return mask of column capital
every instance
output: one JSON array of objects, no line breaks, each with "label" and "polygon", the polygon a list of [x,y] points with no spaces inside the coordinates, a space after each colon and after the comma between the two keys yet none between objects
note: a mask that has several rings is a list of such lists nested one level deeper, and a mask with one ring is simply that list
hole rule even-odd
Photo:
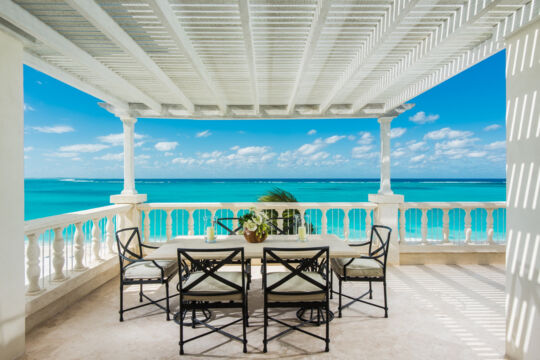
[{"label": "column capital", "polygon": [[127,115],[121,115],[119,117],[122,122],[127,125],[132,125],[136,123],[137,122],[137,118],[133,116]]},{"label": "column capital", "polygon": [[384,116],[383,117],[379,117],[377,120],[380,124],[385,123],[391,123],[391,121],[396,117]]}]

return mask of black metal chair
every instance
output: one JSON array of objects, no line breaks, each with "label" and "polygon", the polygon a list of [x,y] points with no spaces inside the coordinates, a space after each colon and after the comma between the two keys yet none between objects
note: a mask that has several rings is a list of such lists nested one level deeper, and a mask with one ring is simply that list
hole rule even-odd
[{"label": "black metal chair", "polygon": [[[125,312],[149,305],[153,305],[157,306],[165,311],[167,320],[170,320],[169,291],[169,283],[179,270],[175,261],[147,260],[144,259],[143,248],[155,249],[156,247],[145,244],[141,242],[140,234],[137,227],[119,229],[116,233],[116,238],[120,268],[120,321],[124,321],[123,314]],[[144,304],[125,309],[123,305],[123,292],[124,286],[139,285],[139,302],[143,303],[143,297],[150,302]],[[165,284],[166,294],[165,298],[156,300],[152,299],[143,293],[143,284]],[[165,300],[165,307],[158,303]],[[127,239],[123,243],[122,236]],[[136,243],[133,242],[136,237]]]},{"label": "black metal chair", "polygon": [[[368,255],[352,258],[335,258],[331,260],[332,273],[335,273],[339,282],[339,292],[333,292],[333,281],[332,284],[332,292],[337,293],[339,297],[338,317],[342,317],[342,310],[356,302],[359,302],[374,306],[385,310],[385,318],[388,318],[388,313],[386,283],[386,264],[392,228],[381,225],[373,225],[371,231],[370,240],[359,244],[348,244],[351,246],[369,246],[368,251]],[[342,293],[342,281],[350,281],[369,282],[369,290],[358,297],[353,297]],[[372,300],[372,282],[382,282],[384,293],[384,306],[367,301],[363,299],[367,294]],[[352,300],[348,303],[342,306],[342,296]]]},{"label": "black metal chair", "polygon": [[[299,325],[291,325],[268,314],[268,308],[298,308],[324,310],[326,315],[325,319],[329,319],[329,267],[328,263],[329,255],[329,247],[291,248],[272,248],[264,247],[263,252],[263,280],[264,302],[264,328],[263,351],[267,352],[267,343],[289,332],[295,330],[325,341],[325,351],[329,351],[329,321],[325,321],[326,327],[326,336],[323,337],[300,328],[312,322],[303,320]],[[288,328],[268,339],[268,319]],[[283,272],[268,272],[268,265],[270,261],[284,266],[287,271]]]},{"label": "black metal chair", "polygon": [[[211,249],[179,249],[177,250],[178,258],[178,264],[182,277],[178,284],[178,290],[180,298],[180,311],[176,314],[180,325],[180,355],[184,354],[184,344],[188,342],[216,332],[243,343],[243,353],[247,352],[246,328],[248,324],[248,304],[246,266],[243,248]],[[195,318],[194,311],[199,310],[206,310],[216,308],[239,308],[242,312],[242,317],[229,323],[217,327],[210,325],[208,320],[201,321]],[[210,331],[184,340],[184,317],[181,313],[193,311],[192,320],[192,328],[199,324],[207,327]],[[223,329],[239,322],[242,321],[243,333],[242,338],[231,334],[223,330]],[[241,271],[217,271],[226,265],[237,265],[241,264]],[[200,259],[204,258],[212,260]]]}]

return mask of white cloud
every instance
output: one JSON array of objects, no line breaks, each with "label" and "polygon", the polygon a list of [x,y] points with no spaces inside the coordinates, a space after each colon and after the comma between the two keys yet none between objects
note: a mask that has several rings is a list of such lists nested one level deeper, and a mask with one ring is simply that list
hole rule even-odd
[{"label": "white cloud", "polygon": [[164,156],[173,156],[174,154],[170,152],[166,152],[165,151]]},{"label": "white cloud", "polygon": [[356,138],[357,137],[353,135],[349,135],[348,137],[347,135],[347,139],[351,141],[354,141]]},{"label": "white cloud", "polygon": [[24,111],[35,111],[35,109],[31,106],[27,104],[24,104]]},{"label": "white cloud", "polygon": [[444,150],[453,149],[464,148],[471,145],[479,139],[476,138],[466,138],[462,139],[455,139],[435,144],[435,149]]},{"label": "white cloud", "polygon": [[196,137],[198,138],[211,136],[212,134],[209,130],[206,130],[196,133]]},{"label": "white cloud", "polygon": [[392,128],[390,132],[390,137],[392,138],[396,138],[400,137],[405,134],[406,130],[405,128]]},{"label": "white cloud", "polygon": [[191,165],[198,161],[197,160],[193,158],[186,158],[180,157],[172,160],[172,164]]},{"label": "white cloud", "polygon": [[318,132],[314,129],[312,129],[306,133],[309,135],[313,135],[317,133]]},{"label": "white cloud", "polygon": [[70,126],[58,125],[56,126],[46,126],[40,127],[42,126],[31,127],[35,130],[39,132],[46,133],[62,134],[65,133],[72,132],[75,130]]},{"label": "white cloud", "polygon": [[361,146],[353,147],[351,156],[354,158],[370,158],[374,157],[378,155],[379,154],[375,152],[371,152],[371,151],[373,147],[372,145],[363,145]]},{"label": "white cloud", "polygon": [[143,154],[135,156],[135,161],[137,161],[143,163],[147,160],[151,158],[151,156],[146,154]]},{"label": "white cloud", "polygon": [[333,144],[345,138],[345,136],[341,136],[335,135],[333,136],[331,136],[325,139],[325,143],[328,144]]},{"label": "white cloud", "polygon": [[205,159],[212,158],[216,158],[220,157],[223,153],[217,150],[212,152],[198,153],[198,155],[199,157]]},{"label": "white cloud", "polygon": [[297,149],[297,152],[304,156],[313,154],[321,149],[327,145],[321,140],[323,139],[318,139],[313,142],[314,143],[305,144],[301,146]]},{"label": "white cloud", "polygon": [[53,153],[50,153],[44,154],[49,157],[68,158],[73,158],[78,156],[79,154],[76,152],[57,152]]},{"label": "white cloud", "polygon": [[406,154],[406,152],[404,148],[399,148],[395,150],[391,153],[391,156],[397,158],[402,156]]},{"label": "white cloud", "polygon": [[[111,134],[103,136],[99,136],[98,139],[99,141],[110,144],[112,146],[119,146],[123,145],[124,135],[123,133],[119,133],[115,134]],[[139,134],[135,133],[134,135],[134,139],[137,140],[144,138],[144,135]],[[140,142],[136,144],[136,146],[140,146],[144,142]]]},{"label": "white cloud", "polygon": [[64,146],[60,147],[60,151],[65,152],[79,152],[88,153],[97,152],[105,149],[110,147],[109,145],[101,144],[78,144],[74,145]]},{"label": "white cloud", "polygon": [[239,148],[236,150],[238,155],[243,156],[253,156],[262,155],[266,153],[270,148],[266,146],[248,146],[250,147]]},{"label": "white cloud", "polygon": [[178,146],[178,142],[159,142],[155,144],[155,149],[159,150],[157,151],[169,152],[173,150]]},{"label": "white cloud", "polygon": [[417,124],[424,124],[434,122],[438,119],[439,119],[439,115],[437,114],[432,114],[426,115],[425,111],[422,111],[418,112],[414,115],[410,117],[409,116],[409,120]]},{"label": "white cloud", "polygon": [[498,124],[491,124],[493,125],[489,125],[483,128],[485,129],[482,130],[487,131],[491,131],[499,129],[502,126]]},{"label": "white cloud", "polygon": [[422,141],[417,142],[413,141],[407,143],[408,147],[411,151],[416,151],[422,149],[426,143]]},{"label": "white cloud", "polygon": [[24,152],[32,151],[34,148],[31,146],[27,147],[24,147]]},{"label": "white cloud", "polygon": [[444,138],[451,139],[458,138],[469,137],[473,135],[473,133],[469,131],[466,131],[454,130],[448,127],[439,130],[428,132],[424,137],[424,139],[437,140],[446,139]]},{"label": "white cloud", "polygon": [[412,157],[410,161],[414,163],[422,161],[425,157],[425,154],[421,154],[419,155],[418,155],[414,157]]},{"label": "white cloud", "polygon": [[367,132],[360,132],[357,134],[361,137],[360,138],[357,143],[360,145],[367,145],[372,143],[374,139],[371,133]]},{"label": "white cloud", "polygon": [[485,148],[489,150],[504,149],[506,148],[506,141],[495,141],[497,142],[493,142],[485,146]]},{"label": "white cloud", "polygon": [[108,153],[103,155],[99,157],[94,157],[95,160],[114,161],[119,161],[123,160],[124,156],[123,152],[121,153]]},{"label": "white cloud", "polygon": [[231,146],[230,150],[235,151],[239,149],[241,147],[237,145],[232,147]]},{"label": "white cloud", "polygon": [[487,155],[487,152],[483,151],[472,151],[467,154],[468,157],[474,158],[478,158],[483,157]]}]

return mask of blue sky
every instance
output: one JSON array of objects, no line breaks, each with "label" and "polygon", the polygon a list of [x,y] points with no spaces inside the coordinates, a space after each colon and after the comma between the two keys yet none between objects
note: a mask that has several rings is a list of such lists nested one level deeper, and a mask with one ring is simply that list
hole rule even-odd
[{"label": "blue sky", "polygon": [[[379,127],[376,119],[214,121],[159,119],[139,119],[136,125],[136,177],[144,178],[377,178],[379,174]],[[392,121],[392,178],[505,178],[505,55],[503,51],[455,77],[411,100],[416,106]],[[123,177],[121,121],[98,106],[99,100],[25,66],[24,71],[25,121],[25,176],[33,178],[119,178]]]}]

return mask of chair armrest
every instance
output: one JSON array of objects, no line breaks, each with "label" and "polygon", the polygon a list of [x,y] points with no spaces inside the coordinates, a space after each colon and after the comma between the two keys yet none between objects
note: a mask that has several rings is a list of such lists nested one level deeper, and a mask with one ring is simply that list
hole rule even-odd
[{"label": "chair armrest", "polygon": [[369,245],[370,243],[370,241],[366,241],[366,242],[359,243],[355,242],[350,242],[346,243],[350,246],[353,246],[357,247]]},{"label": "chair armrest", "polygon": [[153,249],[157,249],[160,247],[156,246],[152,246],[147,244],[141,243],[141,247],[149,248]]}]

